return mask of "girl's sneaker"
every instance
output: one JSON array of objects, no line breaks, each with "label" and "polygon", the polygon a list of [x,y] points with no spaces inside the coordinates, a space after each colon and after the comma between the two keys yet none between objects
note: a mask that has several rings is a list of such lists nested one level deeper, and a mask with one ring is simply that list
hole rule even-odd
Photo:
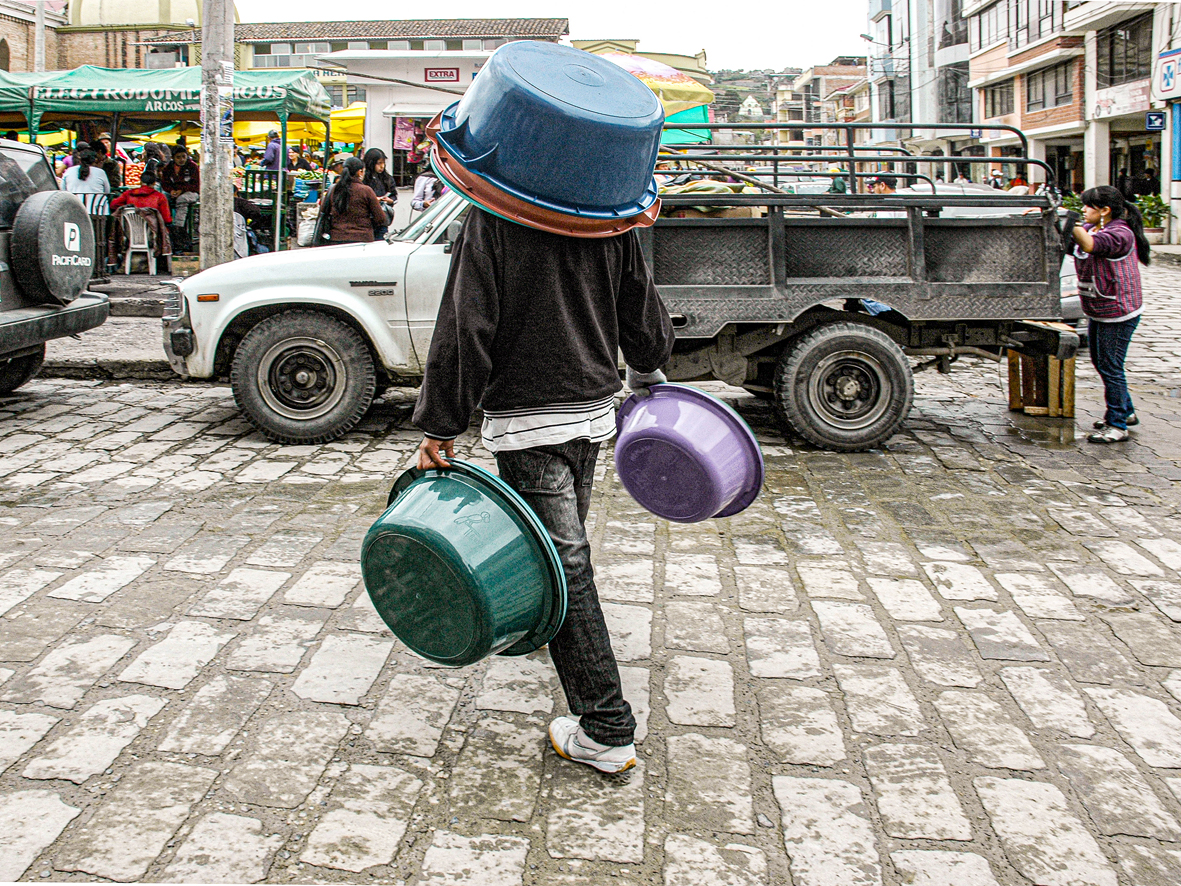
[{"label": "girl's sneaker", "polygon": [[623,746],[607,746],[594,741],[582,729],[578,721],[568,717],[558,717],[549,725],[549,736],[554,750],[565,759],[587,764],[603,773],[621,773],[635,766],[636,760],[634,743]]},{"label": "girl's sneaker", "polygon": [[[1126,423],[1128,427],[1133,427],[1139,424],[1139,420],[1135,413],[1130,413],[1127,419]],[[1102,430],[1109,426],[1107,424],[1104,420],[1098,420],[1093,423],[1093,427],[1097,430]]]},{"label": "girl's sneaker", "polygon": [[1129,434],[1127,430],[1105,425],[1103,430],[1088,435],[1087,440],[1092,443],[1101,444],[1108,444],[1127,441],[1129,438]]}]

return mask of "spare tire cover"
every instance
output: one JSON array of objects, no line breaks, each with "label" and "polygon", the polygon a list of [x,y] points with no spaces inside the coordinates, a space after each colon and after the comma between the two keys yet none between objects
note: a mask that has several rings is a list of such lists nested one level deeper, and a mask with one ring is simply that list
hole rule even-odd
[{"label": "spare tire cover", "polygon": [[63,191],[43,191],[32,195],[24,201],[14,218],[10,254],[11,263],[17,283],[26,296],[37,301],[67,304],[84,292],[94,270],[95,252],[95,239],[89,215],[80,200],[73,194]]}]

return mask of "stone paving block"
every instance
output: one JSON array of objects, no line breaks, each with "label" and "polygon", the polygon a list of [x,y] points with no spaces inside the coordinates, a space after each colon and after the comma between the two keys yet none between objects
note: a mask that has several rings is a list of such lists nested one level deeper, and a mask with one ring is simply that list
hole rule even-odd
[{"label": "stone paving block", "polygon": [[1181,584],[1173,582],[1154,580],[1133,580],[1129,582],[1142,594],[1149,599],[1158,610],[1173,622],[1181,622]]},{"label": "stone paving block", "polygon": [[865,600],[859,589],[859,582],[856,576],[841,565],[833,563],[816,564],[812,563],[797,563],[796,568],[806,593],[810,597],[834,598],[857,601]]},{"label": "stone paving block", "polygon": [[1048,508],[1046,512],[1068,532],[1074,535],[1089,537],[1116,537],[1117,533],[1104,521],[1089,511],[1073,508]]},{"label": "stone paving block", "polygon": [[266,459],[259,459],[242,469],[233,479],[238,483],[268,483],[277,480],[296,467],[298,463],[286,461],[274,461]]},{"label": "stone paving block", "polygon": [[1020,779],[983,777],[974,779],[974,785],[1009,860],[1020,873],[1041,886],[1117,886],[1117,879],[1098,844],[1070,809],[1066,799],[1054,785]]},{"label": "stone paving block", "polygon": [[798,609],[799,601],[789,572],[785,569],[763,566],[735,566],[734,570],[739,594],[739,605],[744,610],[758,612],[788,613]]},{"label": "stone paving block", "polygon": [[187,614],[191,616],[245,620],[253,619],[259,611],[281,586],[291,578],[291,573],[258,569],[236,568],[189,608]]},{"label": "stone paving block", "polygon": [[613,603],[601,603],[602,609],[617,661],[636,661],[645,660],[651,657],[651,629],[652,613],[650,609]]},{"label": "stone paving block", "polygon": [[165,639],[145,650],[118,676],[121,681],[151,685],[174,689],[183,689],[218,653],[235,634],[218,631],[211,626],[201,622],[183,621],[176,624]]},{"label": "stone paving block", "polygon": [[827,694],[818,689],[797,686],[781,681],[760,681],[756,688],[758,700],[760,731],[763,741],[781,762],[803,765],[833,766],[847,757],[841,730]]},{"label": "stone paving block", "polygon": [[530,840],[510,836],[488,835],[469,837],[437,829],[423,861],[421,878],[416,886],[475,886],[482,883],[491,886],[520,886],[523,880]]},{"label": "stone paving block", "polygon": [[218,770],[164,762],[141,762],[128,769],[117,786],[111,790],[94,815],[71,836],[56,854],[54,865],[58,871],[78,871],[119,881],[131,881],[141,877],[189,815],[192,807],[200,800],[218,775]]},{"label": "stone paving block", "polygon": [[5,771],[41,740],[58,721],[58,717],[35,713],[22,714],[11,711],[0,711],[0,775]]},{"label": "stone paving block", "polygon": [[304,535],[289,533],[276,533],[245,560],[248,565],[275,568],[296,567],[323,538],[317,535]]},{"label": "stone paving block", "polygon": [[1062,563],[1049,563],[1049,568],[1070,590],[1076,596],[1091,597],[1113,606],[1127,606],[1133,602],[1133,596],[1121,587],[1105,572],[1101,571],[1092,565],[1086,565]]},{"label": "stone paving block", "polygon": [[624,698],[629,702],[636,724],[634,743],[641,744],[648,735],[648,722],[651,710],[650,697],[650,677],[648,668],[620,666],[619,670]]},{"label": "stone paving block", "polygon": [[734,539],[735,554],[739,564],[746,566],[786,566],[791,565],[790,559],[777,541],[766,539],[757,539],[746,540]]},{"label": "stone paving block", "polygon": [[1043,575],[1014,573],[1000,573],[995,576],[998,583],[1007,590],[1024,613],[1030,618],[1084,621],[1085,617],[1073,604],[1066,595],[1057,590],[1052,580]]},{"label": "stone paving block", "polygon": [[961,563],[941,562],[925,562],[922,566],[941,596],[948,600],[965,601],[973,601],[977,600],[992,601],[998,600],[998,593],[980,570],[973,566]]},{"label": "stone paving block", "polygon": [[328,801],[329,809],[312,830],[300,859],[303,863],[359,873],[372,866],[390,864],[396,852],[423,784],[419,779],[395,767],[354,764],[337,782]]},{"label": "stone paving block", "polygon": [[1100,614],[1118,638],[1128,646],[1135,658],[1144,665],[1166,667],[1181,667],[1181,637],[1171,624],[1150,612],[1128,613],[1113,613]]},{"label": "stone paving block", "polygon": [[368,633],[379,633],[388,636],[393,636],[377,611],[368,593],[359,594],[352,607],[339,610],[334,618],[334,626],[341,630]]},{"label": "stone paving block", "polygon": [[12,677],[15,672],[11,669],[5,668],[0,668],[0,685],[2,685]]},{"label": "stone paving block", "polygon": [[664,690],[667,701],[665,710],[669,720],[680,725],[733,727],[736,722],[733,673],[729,663],[710,659],[686,656],[676,656],[669,659],[665,669]]},{"label": "stone paving block", "polygon": [[213,533],[204,533],[197,536],[180,550],[174,557],[164,564],[163,569],[167,571],[176,571],[200,575],[211,575],[219,573],[239,551],[243,547],[251,541],[250,537]]},{"label": "stone paving block", "polygon": [[63,802],[58,794],[45,790],[21,790],[0,795],[0,882],[12,882],[19,879],[45,848],[52,844],[68,824],[82,811]]},{"label": "stone paving block", "polygon": [[[341,714],[322,711],[295,711],[274,715],[252,728],[248,751],[236,763],[222,786],[228,793],[243,802],[262,806],[291,809],[300,805],[316,785],[339,744],[349,729],[349,721]],[[276,778],[276,773],[282,773],[282,778]]]},{"label": "stone paving block", "polygon": [[856,785],[840,780],[777,776],[772,779],[773,791],[781,811],[785,846],[789,857],[793,882],[799,886],[882,886],[881,865],[867,808]]},{"label": "stone paving block", "polygon": [[1181,572],[1181,544],[1171,538],[1141,538],[1136,541],[1140,546],[1148,551],[1169,569]]},{"label": "stone paving block", "polygon": [[1122,835],[1150,837],[1171,842],[1181,842],[1181,828],[1131,762],[1117,751],[1110,748],[1079,744],[1064,744],[1059,746],[1058,766],[1081,799],[1086,811],[1101,833],[1110,836]]},{"label": "stone paving block", "polygon": [[965,852],[900,850],[890,853],[891,860],[907,886],[1000,886],[993,874],[987,860],[976,854]]},{"label": "stone paving block", "polygon": [[955,631],[924,625],[897,625],[899,637],[914,669],[925,680],[938,685],[973,688],[983,679],[972,658],[969,649]]},{"label": "stone paving block", "polygon": [[654,523],[642,522],[629,522],[611,521],[604,539],[603,550],[615,553],[621,553],[642,556],[652,556],[654,549],[653,535],[655,528]]},{"label": "stone paving block", "polygon": [[1037,730],[1055,730],[1066,735],[1083,738],[1091,737],[1095,730],[1087,714],[1085,704],[1065,676],[1055,670],[1031,667],[1007,667],[1000,670],[1000,677],[1032,724]]},{"label": "stone paving block", "polygon": [[166,704],[166,700],[144,695],[133,695],[98,702],[88,709],[68,731],[58,737],[25,767],[22,776],[32,779],[65,779],[80,784],[106,769],[137,736]]},{"label": "stone paving block", "polygon": [[937,753],[928,746],[913,744],[885,744],[864,749],[864,759],[867,773],[871,782],[886,833],[895,838],[968,841],[972,839],[972,829]]},{"label": "stone paving block", "polygon": [[208,589],[208,581],[202,578],[174,573],[163,573],[150,578],[142,578],[112,596],[95,616],[96,623],[105,627],[121,629],[150,629],[175,617],[176,613],[183,610],[182,606],[198,594]]},{"label": "stone paving block", "polygon": [[391,681],[386,695],[378,704],[373,717],[364,729],[365,736],[378,751],[424,757],[434,757],[439,741],[459,698],[460,691],[431,676],[408,674],[396,674]]},{"label": "stone paving block", "polygon": [[653,563],[645,559],[636,559],[622,562],[595,563],[595,580],[601,599],[640,603],[652,603],[654,599]]},{"label": "stone paving block", "polygon": [[139,534],[126,539],[120,543],[120,549],[125,551],[145,553],[170,554],[203,528],[204,522],[180,523],[175,522],[161,522],[143,529]]},{"label": "stone paving block", "polygon": [[303,606],[335,608],[341,605],[362,580],[359,562],[349,563],[324,561],[315,564],[302,575],[285,593],[284,601],[289,604]]},{"label": "stone paving block", "polygon": [[833,670],[845,700],[846,706],[854,731],[887,736],[895,735],[916,736],[926,725],[917,701],[911,692],[899,668],[877,665],[856,665],[834,664]]},{"label": "stone paving block", "polygon": [[744,633],[750,673],[755,677],[804,679],[821,676],[820,660],[813,639],[809,623],[801,618],[793,620],[749,617],[744,620]]},{"label": "stone paving block", "polygon": [[41,656],[47,648],[55,644],[90,612],[90,607],[85,604],[45,600],[29,602],[18,611],[0,619],[0,656],[6,662],[29,662]]},{"label": "stone paving block", "polygon": [[231,670],[290,673],[295,669],[324,625],[327,613],[323,611],[299,611],[287,610],[262,616],[254,626],[252,632],[240,642],[228,657],[226,667]]},{"label": "stone paving block", "polygon": [[546,654],[539,658],[507,657],[491,659],[484,676],[481,690],[476,700],[476,708],[483,710],[513,711],[521,713],[551,713],[553,709],[553,698],[559,687],[556,672]]},{"label": "stone paving block", "polygon": [[665,886],[764,886],[767,882],[767,864],[765,854],[757,848],[737,843],[729,843],[721,847],[687,835],[669,834],[664,843],[665,863],[664,868]]},{"label": "stone paving block", "polygon": [[940,605],[920,581],[909,579],[896,579],[869,577],[868,582],[875,596],[893,619],[901,621],[943,621],[943,616]]},{"label": "stone paving block", "polygon": [[214,812],[200,818],[178,849],[172,861],[163,870],[157,882],[176,883],[255,883],[265,879],[268,867],[267,858],[282,846],[282,837],[276,834],[264,835],[261,819],[218,812]]},{"label": "stone paving block", "polygon": [[1016,661],[1051,661],[1050,657],[1020,620],[1011,611],[999,611],[985,608],[975,609],[955,606],[955,612],[968,631],[981,657],[986,659]]},{"label": "stone paving block", "polygon": [[265,678],[218,675],[202,686],[175,718],[159,746],[159,750],[214,756],[221,754],[250,718],[272,692],[275,683]]},{"label": "stone paving block", "polygon": [[1181,882],[1181,850],[1162,847],[1116,843],[1114,847],[1120,863],[1131,883],[1138,884],[1169,884]]},{"label": "stone paving block", "polygon": [[453,814],[463,818],[526,822],[532,818],[541,784],[542,748],[549,745],[545,722],[533,717],[514,720],[485,717],[470,728],[465,744],[454,767],[451,782],[450,802]]},{"label": "stone paving block", "polygon": [[1118,574],[1129,574],[1148,577],[1165,577],[1162,570],[1125,542],[1116,540],[1096,540],[1083,542],[1084,546],[1093,552]]},{"label": "stone paving block", "polygon": [[638,760],[636,767],[621,775],[607,778],[588,767],[559,760],[552,771],[546,828],[546,844],[549,855],[554,858],[581,858],[593,861],[611,861],[626,864],[643,862],[644,854],[645,819],[644,814],[644,761]]},{"label": "stone paving block", "polygon": [[64,574],[55,570],[30,568],[18,568],[7,571],[0,582],[0,615],[3,615]]},{"label": "stone paving block", "polygon": [[103,505],[89,505],[73,508],[68,508],[53,509],[44,517],[31,524],[28,528],[33,535],[40,536],[62,536],[87,523],[106,512],[108,508]]},{"label": "stone paving block", "polygon": [[822,638],[833,653],[847,656],[892,659],[896,654],[884,630],[873,614],[872,608],[868,605],[841,601],[814,600],[811,605],[820,622]]},{"label": "stone paving block", "polygon": [[1032,770],[1045,769],[1046,765],[1017,724],[998,703],[980,691],[948,690],[938,695],[934,703],[955,744],[975,762],[990,768],[1004,768],[1018,770]]},{"label": "stone paving block", "polygon": [[1159,700],[1130,690],[1117,688],[1084,687],[1084,689],[1123,738],[1149,766],[1167,768],[1181,768],[1181,721]]},{"label": "stone paving block", "polygon": [[689,651],[725,654],[730,651],[724,624],[717,608],[712,603],[701,603],[677,600],[669,602],[664,608],[665,626],[665,648]]},{"label": "stone paving block", "polygon": [[717,559],[714,555],[671,552],[665,556],[665,589],[667,593],[678,595],[717,597],[721,592],[722,587],[719,575]]},{"label": "stone paving block", "polygon": [[42,659],[40,663],[7,687],[2,699],[7,701],[36,702],[63,709],[72,709],[87,691],[118,661],[135,645],[135,640],[121,636],[108,634],[88,638],[80,637],[68,638]]},{"label": "stone paving block", "polygon": [[698,829],[739,834],[751,834],[755,831],[754,822],[750,765],[747,760],[748,750],[746,746],[729,738],[711,738],[694,732],[667,738],[668,758],[664,817],[672,828]]},{"label": "stone paving block", "polygon": [[1038,629],[1050,643],[1058,657],[1076,681],[1087,683],[1109,684],[1115,681],[1127,681],[1138,682],[1140,677],[1126,658],[1115,649],[1114,645],[1097,631],[1087,626],[1073,623],[1046,621],[1038,624]]},{"label": "stone paving block", "polygon": [[379,675],[394,647],[393,641],[362,635],[333,635],[326,636],[321,645],[290,690],[299,697],[315,701],[357,706]]},{"label": "stone paving block", "polygon": [[872,574],[886,576],[913,576],[918,574],[918,570],[906,547],[894,542],[858,541],[858,546],[867,569]]}]

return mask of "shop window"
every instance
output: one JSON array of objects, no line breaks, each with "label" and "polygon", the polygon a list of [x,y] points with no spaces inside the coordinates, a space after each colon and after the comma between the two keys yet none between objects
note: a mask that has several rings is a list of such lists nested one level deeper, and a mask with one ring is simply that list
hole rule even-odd
[{"label": "shop window", "polygon": [[1153,12],[1100,32],[1097,39],[1097,87],[1102,88],[1118,85],[1151,76],[1152,60],[1152,32]]},{"label": "shop window", "polygon": [[1073,99],[1073,61],[1035,72],[1026,76],[1026,111],[1033,111],[1070,104]]},{"label": "shop window", "polygon": [[442,51],[446,50],[446,40],[425,40],[423,43],[423,49],[427,51]]},{"label": "shop window", "polygon": [[483,40],[483,48],[486,50],[494,50],[500,46],[508,42],[507,39],[501,38],[492,38]]},{"label": "shop window", "polygon": [[411,50],[411,41],[407,40],[394,40],[392,41],[388,41],[387,47],[391,50]]},{"label": "shop window", "polygon": [[462,39],[462,50],[466,51],[477,50],[483,50],[483,41],[480,39]]},{"label": "shop window", "polygon": [[984,117],[988,119],[1003,116],[1014,112],[1014,96],[1013,81],[1010,80],[996,86],[985,88],[984,93]]}]

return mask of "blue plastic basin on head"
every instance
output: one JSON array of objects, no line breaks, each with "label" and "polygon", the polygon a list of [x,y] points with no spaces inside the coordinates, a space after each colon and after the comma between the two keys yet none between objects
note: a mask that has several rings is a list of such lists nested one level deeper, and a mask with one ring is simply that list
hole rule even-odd
[{"label": "blue plastic basin on head", "polygon": [[664,116],[659,100],[638,78],[606,59],[569,47],[535,41],[518,41],[501,46],[488,60],[462,99],[443,112],[438,138],[462,167],[515,197],[558,213],[601,218],[627,217],[647,210],[659,196],[653,176]]}]

